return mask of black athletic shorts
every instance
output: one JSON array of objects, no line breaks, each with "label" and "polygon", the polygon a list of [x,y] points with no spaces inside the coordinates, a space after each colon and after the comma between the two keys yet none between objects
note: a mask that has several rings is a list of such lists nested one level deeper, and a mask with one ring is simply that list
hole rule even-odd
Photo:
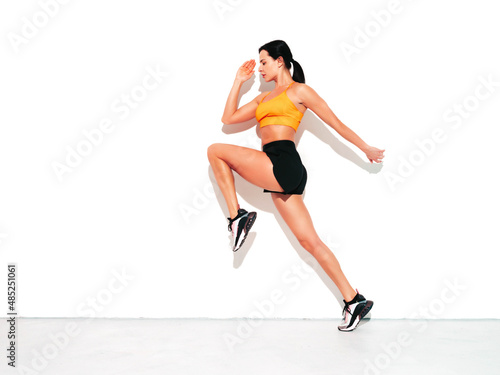
[{"label": "black athletic shorts", "polygon": [[285,194],[292,194],[301,195],[304,191],[307,179],[307,172],[296,149],[295,143],[290,140],[279,140],[268,143],[263,146],[263,150],[271,160],[273,165],[273,172],[279,184],[283,188],[284,192],[271,191],[264,188],[264,192],[271,192]]}]

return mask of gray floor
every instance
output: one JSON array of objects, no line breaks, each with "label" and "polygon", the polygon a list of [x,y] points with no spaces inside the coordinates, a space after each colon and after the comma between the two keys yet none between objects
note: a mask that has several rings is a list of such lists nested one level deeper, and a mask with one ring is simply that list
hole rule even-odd
[{"label": "gray floor", "polygon": [[[17,318],[16,369],[10,368],[4,355],[0,361],[1,374],[55,374],[76,375],[115,374],[119,375],[138,374],[288,374],[361,374],[365,375],[392,374],[437,374],[441,375],[464,374],[500,374],[500,320],[364,320],[354,332],[346,333],[337,331],[338,320],[236,320],[184,319],[38,319]],[[8,325],[5,318],[0,323],[0,342],[7,344]]]}]

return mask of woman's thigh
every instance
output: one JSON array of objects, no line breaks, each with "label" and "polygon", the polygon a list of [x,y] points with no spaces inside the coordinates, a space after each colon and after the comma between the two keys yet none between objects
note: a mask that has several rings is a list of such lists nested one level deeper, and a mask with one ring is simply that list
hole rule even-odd
[{"label": "woman's thigh", "polygon": [[265,152],[249,148],[228,144],[217,143],[210,146],[208,150],[208,154],[209,158],[214,156],[223,160],[228,164],[230,168],[238,173],[242,177],[249,182],[264,189],[279,191],[284,191],[275,178],[273,171],[273,164]]},{"label": "woman's thigh", "polygon": [[285,195],[274,193],[271,194],[274,204],[282,217],[299,242],[309,251],[317,247],[321,242],[321,241],[314,227],[313,222],[308,210],[303,201],[303,195]]}]

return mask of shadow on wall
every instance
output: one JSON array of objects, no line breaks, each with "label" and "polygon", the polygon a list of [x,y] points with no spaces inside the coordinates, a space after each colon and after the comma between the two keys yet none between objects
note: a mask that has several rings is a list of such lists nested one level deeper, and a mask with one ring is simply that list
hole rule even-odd
[{"label": "shadow on wall", "polygon": [[[343,307],[343,298],[336,286],[309,252],[304,249],[289,228],[273,204],[270,193],[264,193],[263,189],[248,182],[233,171],[237,194],[252,206],[259,211],[272,213],[291,244],[303,261],[313,266],[318,275],[335,296],[341,307]],[[339,155],[370,173],[378,173],[382,169],[382,165],[363,160],[353,149],[343,143],[333,134],[333,130],[309,110],[307,110],[295,136],[295,142],[298,147],[304,131],[308,131],[328,145]],[[233,268],[239,268],[243,262],[256,237],[255,226],[248,236],[243,247],[234,254]],[[230,125],[223,125],[222,131],[227,134],[232,134],[248,130],[255,126],[256,135],[261,138],[257,121],[253,119],[242,123]],[[208,166],[209,177],[219,204],[226,217],[229,216],[226,203],[214,177],[212,169]],[[240,91],[239,102],[242,96],[248,92],[254,83],[255,78],[244,83]],[[274,90],[274,84],[261,80],[260,92]],[[303,196],[307,196],[307,184]]]}]

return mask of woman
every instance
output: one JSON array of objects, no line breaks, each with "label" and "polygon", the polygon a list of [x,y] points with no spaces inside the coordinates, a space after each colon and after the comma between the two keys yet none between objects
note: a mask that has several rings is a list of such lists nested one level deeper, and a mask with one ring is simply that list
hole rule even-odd
[{"label": "woman", "polygon": [[[212,144],[208,149],[207,155],[217,182],[229,209],[228,228],[233,237],[233,251],[237,251],[241,246],[256,218],[256,213],[241,209],[237,200],[232,170],[236,171],[243,178],[270,193],[274,204],[282,217],[303,247],[312,254],[341,292],[344,299],[343,323],[337,328],[342,331],[352,331],[372,307],[373,302],[366,299],[350,286],[336,258],[329,248],[323,243],[316,232],[302,196],[307,178],[307,173],[296,150],[295,143],[295,134],[306,109],[310,109],[344,138],[362,150],[371,162],[382,162],[384,150],[369,146],[358,136],[338,119],[325,102],[312,88],[305,84],[305,79],[301,66],[294,60],[287,44],[279,39],[260,46],[259,53],[260,66],[259,71],[266,82],[275,81],[275,89],[267,93],[262,93],[246,104],[237,109],[237,101],[242,84],[252,76],[256,64],[254,60],[246,61],[238,70],[221,119],[224,124],[240,123],[255,118],[260,124],[263,151],[227,144]],[[292,63],[294,68],[292,78],[290,71]]]}]

